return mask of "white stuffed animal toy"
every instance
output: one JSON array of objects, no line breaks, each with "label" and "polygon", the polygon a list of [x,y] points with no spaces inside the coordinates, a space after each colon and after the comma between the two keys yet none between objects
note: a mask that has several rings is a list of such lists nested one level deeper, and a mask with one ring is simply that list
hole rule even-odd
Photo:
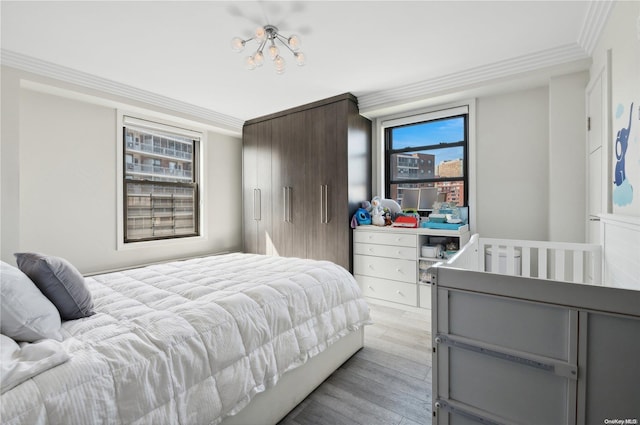
[{"label": "white stuffed animal toy", "polygon": [[377,196],[372,199],[371,204],[371,209],[370,213],[372,222],[373,225],[380,226],[385,226],[385,222],[384,211],[383,206],[382,208],[380,198],[381,197]]}]

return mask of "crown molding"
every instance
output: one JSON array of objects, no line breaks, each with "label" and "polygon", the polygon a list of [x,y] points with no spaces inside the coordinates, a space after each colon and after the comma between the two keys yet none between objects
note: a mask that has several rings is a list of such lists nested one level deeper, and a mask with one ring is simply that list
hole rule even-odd
[{"label": "crown molding", "polygon": [[591,55],[614,5],[615,0],[605,0],[603,1],[589,1],[586,14],[583,23],[577,42],[589,55]]},{"label": "crown molding", "polygon": [[589,59],[589,55],[577,44],[566,45],[485,65],[446,75],[381,91],[359,95],[358,100],[360,111],[364,113],[398,103],[421,99],[451,90],[474,86],[498,79],[538,70],[572,62]]},{"label": "crown molding", "polygon": [[[380,91],[358,94],[358,101],[361,114],[390,105],[428,97],[438,93],[476,85],[502,78],[589,58],[616,0],[604,0],[602,1],[589,1],[587,10],[577,42],[558,47],[521,56],[417,82]],[[1,61],[4,65],[54,79],[157,106],[203,119],[230,130],[241,131],[244,120],[223,114],[201,107],[76,70],[5,49],[1,49]]]},{"label": "crown molding", "polygon": [[211,110],[134,87],[70,68],[1,48],[0,61],[2,65],[69,83],[83,87],[100,91],[112,95],[119,96],[136,101],[143,102],[158,107],[164,108],[205,120],[223,129],[241,132],[244,120],[216,112]]},{"label": "crown molding", "polygon": [[426,80],[381,91],[363,94],[358,96],[360,111],[364,113],[412,99],[423,99],[432,95],[454,89],[476,85],[501,78],[509,77],[514,75],[538,70],[575,61],[589,59],[592,53],[614,5],[616,0],[598,0],[588,2],[587,10],[577,42],[554,48],[521,56]]}]

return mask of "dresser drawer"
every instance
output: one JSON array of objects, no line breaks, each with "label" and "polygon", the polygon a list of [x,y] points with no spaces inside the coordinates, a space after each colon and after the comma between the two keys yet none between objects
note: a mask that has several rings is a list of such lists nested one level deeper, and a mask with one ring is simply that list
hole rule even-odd
[{"label": "dresser drawer", "polygon": [[412,284],[359,275],[356,274],[355,277],[364,295],[368,297],[409,305],[413,306],[417,306],[417,291],[416,284]]},{"label": "dresser drawer", "polygon": [[355,254],[354,257],[354,274],[358,274],[385,279],[388,279],[416,284],[417,267],[415,261],[401,259],[385,258]]},{"label": "dresser drawer", "polygon": [[416,247],[409,247],[385,245],[381,245],[366,243],[354,243],[354,254],[369,255],[380,257],[385,257],[412,260],[416,259]]},{"label": "dresser drawer", "polygon": [[361,243],[367,243],[383,245],[389,245],[410,247],[417,248],[417,235],[397,233],[389,233],[382,231],[354,231],[354,242]]}]

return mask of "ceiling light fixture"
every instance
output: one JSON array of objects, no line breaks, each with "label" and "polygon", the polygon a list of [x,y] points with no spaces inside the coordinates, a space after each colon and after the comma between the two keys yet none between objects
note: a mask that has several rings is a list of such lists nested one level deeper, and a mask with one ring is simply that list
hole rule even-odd
[{"label": "ceiling light fixture", "polygon": [[265,52],[273,62],[277,74],[281,74],[285,72],[286,63],[284,59],[280,54],[280,49],[277,45],[285,46],[293,55],[298,66],[304,65],[306,59],[304,53],[299,51],[301,43],[300,38],[296,35],[285,37],[278,32],[278,28],[272,25],[266,25],[257,29],[254,36],[245,40],[239,37],[234,37],[231,41],[232,49],[238,52],[243,51],[247,43],[252,40],[256,40],[258,47],[253,55],[246,57],[245,62],[247,69],[252,70],[263,65],[265,57]]}]

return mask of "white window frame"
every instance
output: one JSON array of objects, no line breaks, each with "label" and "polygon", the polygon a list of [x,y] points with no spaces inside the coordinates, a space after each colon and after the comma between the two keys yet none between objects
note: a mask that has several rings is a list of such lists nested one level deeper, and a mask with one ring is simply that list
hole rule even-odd
[{"label": "white window frame", "polygon": [[[116,200],[117,234],[116,249],[120,251],[124,250],[147,249],[153,247],[177,247],[208,239],[208,230],[206,224],[205,215],[208,211],[207,204],[206,170],[204,166],[207,145],[206,140],[207,131],[203,128],[174,122],[155,116],[124,110],[117,110],[116,146],[117,144]],[[123,137],[125,125],[134,125],[151,129],[174,132],[179,129],[181,134],[199,139],[199,151],[197,168],[198,176],[199,207],[198,220],[200,235],[192,236],[154,240],[124,242],[125,225],[124,214],[124,141]]]},{"label": "white window frame", "polygon": [[468,174],[468,191],[469,223],[470,231],[475,231],[476,227],[477,201],[476,156],[476,98],[449,104],[444,104],[416,110],[408,111],[376,118],[374,123],[373,176],[373,193],[385,198],[385,132],[387,128],[433,120],[463,114],[468,114],[468,149],[467,154]]}]

